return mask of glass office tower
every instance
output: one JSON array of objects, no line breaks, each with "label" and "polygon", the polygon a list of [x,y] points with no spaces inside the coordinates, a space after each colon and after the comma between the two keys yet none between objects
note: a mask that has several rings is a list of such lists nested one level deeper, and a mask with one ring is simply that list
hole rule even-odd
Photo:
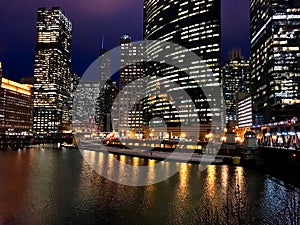
[{"label": "glass office tower", "polygon": [[250,73],[249,60],[244,59],[241,55],[240,50],[234,50],[230,53],[230,57],[224,66],[222,70],[221,77],[221,81],[223,89],[223,94],[225,102],[226,108],[226,123],[231,122],[237,122],[237,93],[240,92],[245,93],[249,93],[250,85]]},{"label": "glass office tower", "polygon": [[[204,135],[210,128],[212,114],[219,116],[220,114],[219,104],[213,102],[215,101],[210,94],[204,95],[200,87],[207,86],[215,87],[220,84],[211,79],[212,72],[218,81],[220,77],[221,43],[221,0],[172,0],[168,1],[148,0],[144,0],[144,38],[150,40],[159,40],[171,42],[182,46],[201,57],[208,67],[204,67],[195,62],[195,66],[186,67],[184,71],[169,65],[157,63],[147,63],[146,74],[151,77],[145,91],[149,97],[145,99],[143,108],[145,117],[145,125],[155,117],[160,117],[168,127],[168,133],[172,136],[178,136],[180,133],[180,128],[181,124],[190,122],[195,119],[195,114],[199,116],[197,123],[202,124],[201,130]],[[178,112],[171,103],[173,101],[168,96],[175,92],[177,89],[169,90],[165,93],[161,93],[159,84],[163,84],[168,87],[168,82],[174,82],[182,87],[191,98],[179,100],[180,110],[184,115],[179,116]],[[155,61],[157,55],[165,50],[159,45],[153,45],[146,49],[146,58],[151,59]],[[181,58],[187,56],[182,52],[177,52],[169,57],[178,58],[178,66],[180,63]],[[191,103],[196,106],[197,112],[191,112]],[[152,126],[160,126],[160,122],[158,119],[157,124],[152,124]],[[207,102],[208,100],[214,108],[210,108]],[[193,80],[198,80],[197,86]],[[187,71],[191,76],[186,75]]]},{"label": "glass office tower", "polygon": [[70,99],[71,77],[70,67],[71,59],[71,39],[72,25],[69,19],[59,7],[53,7],[52,9],[38,8],[36,49],[34,71],[34,76],[36,80],[34,87],[34,118],[33,129],[36,135],[42,137],[50,137],[65,132],[70,131]]},{"label": "glass office tower", "polygon": [[133,138],[138,138],[142,137],[143,125],[141,105],[140,100],[141,96],[141,92],[143,88],[140,83],[132,83],[135,81],[143,77],[144,75],[144,62],[136,62],[143,58],[144,54],[143,43],[136,43],[132,42],[131,38],[128,34],[124,34],[120,39],[120,64],[121,68],[120,71],[119,88],[120,94],[119,92],[118,113],[118,120],[115,119],[114,123],[114,127],[119,133],[120,137]]},{"label": "glass office tower", "polygon": [[275,0],[271,1],[251,0],[251,66],[252,92],[254,105],[254,121],[255,125],[265,124],[275,122],[288,120],[294,117],[299,117],[300,103],[299,81],[300,79],[300,1],[296,0]]}]

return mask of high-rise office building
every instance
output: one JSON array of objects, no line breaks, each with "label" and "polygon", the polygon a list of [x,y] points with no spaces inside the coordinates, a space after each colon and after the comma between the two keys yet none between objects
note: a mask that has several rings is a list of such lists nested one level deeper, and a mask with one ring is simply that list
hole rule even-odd
[{"label": "high-rise office building", "polygon": [[[142,111],[141,106],[140,98],[141,98],[140,94],[143,88],[139,82],[139,84],[131,83],[144,76],[144,62],[136,62],[143,58],[144,52],[142,43],[132,43],[131,38],[128,34],[124,34],[120,40],[120,62],[121,70],[120,68],[119,90],[118,115],[118,119],[114,121],[114,127],[116,127],[119,134],[122,137],[132,138],[137,137],[141,137],[143,129]],[[126,88],[129,84],[133,84],[130,88]],[[135,103],[131,101],[135,99]]]},{"label": "high-rise office building", "polygon": [[34,71],[34,76],[36,80],[34,86],[34,118],[33,129],[36,135],[42,137],[51,137],[64,132],[70,131],[70,124],[71,120],[70,111],[70,101],[71,75],[70,67],[71,61],[71,40],[72,24],[69,19],[59,7],[53,7],[52,9],[38,8],[36,49]]},{"label": "high-rise office building", "polygon": [[1,88],[3,93],[2,107],[4,123],[0,130],[5,133],[17,135],[28,135],[32,130],[32,119],[33,103],[33,99],[31,90],[32,86],[31,85],[21,84],[5,78],[2,78]]},{"label": "high-rise office building", "polygon": [[240,50],[234,50],[230,52],[229,59],[224,66],[222,70],[221,76],[221,80],[226,108],[226,121],[227,123],[231,121],[237,121],[237,92],[249,93],[250,89],[250,73],[249,60],[244,59],[241,55]]},{"label": "high-rise office building", "polygon": [[294,117],[299,117],[300,103],[299,81],[300,75],[300,1],[296,0],[275,0],[271,1],[251,0],[251,67],[252,91],[254,106],[254,121],[255,125],[288,120]]},{"label": "high-rise office building", "polygon": [[0,60],[0,127],[4,127],[4,104],[3,93],[3,89],[1,88],[2,80],[2,72],[3,74],[2,70],[3,72],[2,67],[2,63]]},{"label": "high-rise office building", "polygon": [[113,131],[112,124],[112,119],[111,115],[112,107],[114,101],[118,93],[119,88],[117,86],[116,82],[115,82],[111,80],[107,80],[106,84],[102,87],[99,93],[99,95],[97,99],[96,118],[96,123],[98,124],[100,132],[109,132]]},{"label": "high-rise office building", "polygon": [[97,98],[95,117],[96,123],[100,132],[108,132],[112,131],[112,124],[111,119],[112,121],[111,112],[113,103],[115,98],[118,93],[118,88],[115,82],[108,78],[112,77],[111,70],[111,53],[104,48],[104,36],[102,38],[99,61],[100,66],[99,70],[100,70],[99,94]]},{"label": "high-rise office building", "polygon": [[93,81],[84,81],[82,79],[76,87],[76,91],[74,92],[72,108],[71,112],[72,116],[72,128],[76,135],[81,133],[85,134],[96,135],[97,131],[95,117],[96,101],[95,96],[99,95],[99,82]]},{"label": "high-rise office building", "polygon": [[[184,71],[169,65],[157,63],[147,63],[146,74],[151,77],[146,87],[146,92],[149,97],[144,101],[145,127],[154,117],[160,117],[168,127],[169,136],[176,136],[180,135],[180,124],[190,124],[190,122],[201,124],[200,129],[202,136],[211,128],[212,116],[221,116],[220,104],[216,103],[211,94],[202,92],[201,87],[211,87],[212,92],[219,83],[212,79],[212,72],[218,81],[220,77],[221,43],[221,0],[215,0],[191,1],[183,0],[157,1],[156,0],[144,0],[144,38],[150,40],[158,40],[171,42],[182,46],[196,54],[205,62],[207,66],[199,65],[199,62],[191,62],[194,66],[185,67]],[[175,82],[192,98],[188,99],[178,99],[180,110],[184,115],[179,116],[178,112],[171,103],[173,99],[169,97],[179,89],[173,88],[162,94],[160,88],[160,83],[167,87],[169,83]],[[153,45],[146,49],[146,59],[156,61],[158,55],[161,55],[168,46]],[[179,51],[167,56],[171,59],[178,59],[175,65],[181,65],[182,58],[186,57],[185,52]],[[197,112],[191,112],[192,104],[196,106]],[[157,119],[157,124],[152,124],[152,126],[160,126],[161,122]],[[185,73],[189,71],[190,77]],[[200,117],[194,122],[196,116]],[[209,101],[212,108],[209,107],[208,102]]]},{"label": "high-rise office building", "polygon": [[32,130],[32,121],[33,101],[32,92],[31,93],[32,85],[21,84],[8,79],[2,77],[2,65],[0,61],[0,134],[21,135],[28,135]]}]

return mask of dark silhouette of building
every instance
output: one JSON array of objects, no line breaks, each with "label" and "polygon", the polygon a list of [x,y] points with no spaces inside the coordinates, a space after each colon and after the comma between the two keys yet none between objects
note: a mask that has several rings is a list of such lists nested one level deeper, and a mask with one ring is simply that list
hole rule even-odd
[{"label": "dark silhouette of building", "polygon": [[25,76],[21,78],[20,81],[21,84],[28,84],[33,86],[36,81],[35,77],[33,76]]},{"label": "dark silhouette of building", "polygon": [[96,101],[95,118],[96,123],[98,126],[98,132],[109,132],[113,131],[111,114],[112,108],[113,103],[118,93],[119,87],[118,89],[117,83],[110,79],[111,75],[112,77],[111,70],[111,63],[112,57],[109,51],[104,48],[104,36],[102,38],[99,61],[100,67],[100,71],[99,94]]},{"label": "dark silhouette of building", "polygon": [[98,109],[96,109],[96,113],[97,117],[96,123],[98,124],[100,133],[101,132],[109,132],[113,131],[112,124],[112,119],[111,115],[112,107],[114,101],[118,93],[118,88],[115,81],[110,80],[109,79],[100,91],[99,96],[97,100],[97,103]]}]

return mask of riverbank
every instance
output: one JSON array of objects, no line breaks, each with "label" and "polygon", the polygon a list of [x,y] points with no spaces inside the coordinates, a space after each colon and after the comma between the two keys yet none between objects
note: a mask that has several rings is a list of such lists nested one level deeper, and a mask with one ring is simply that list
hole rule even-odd
[{"label": "riverbank", "polygon": [[191,152],[192,153],[176,152],[170,152],[156,151],[138,150],[121,148],[104,146],[100,146],[99,144],[91,143],[80,144],[79,149],[84,151],[85,150],[92,151],[105,152],[118,155],[122,155],[150,159],[163,161],[162,160],[177,162],[193,163],[200,164],[200,163],[207,164],[212,164],[216,165],[225,164],[233,164],[233,156],[222,155],[202,154]]}]

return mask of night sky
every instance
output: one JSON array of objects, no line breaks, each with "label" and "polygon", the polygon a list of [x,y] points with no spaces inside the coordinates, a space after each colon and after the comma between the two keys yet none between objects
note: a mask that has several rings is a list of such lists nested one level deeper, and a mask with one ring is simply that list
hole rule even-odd
[{"label": "night sky", "polygon": [[[72,70],[80,75],[84,73],[85,69],[99,56],[99,51],[101,44],[101,37],[105,36],[105,48],[110,49],[118,46],[120,37],[124,33],[129,33],[134,41],[142,40],[143,36],[143,0],[59,0],[48,1],[44,0],[0,0],[1,15],[0,24],[0,59],[3,63],[3,76],[17,81],[23,76],[33,76],[33,70],[36,33],[36,28],[37,8],[44,7],[50,8],[54,6],[60,6],[71,20],[73,24],[72,53]],[[249,0],[222,0],[222,59],[223,63],[227,59],[228,53],[232,48],[241,48],[244,56],[249,58]]]}]

